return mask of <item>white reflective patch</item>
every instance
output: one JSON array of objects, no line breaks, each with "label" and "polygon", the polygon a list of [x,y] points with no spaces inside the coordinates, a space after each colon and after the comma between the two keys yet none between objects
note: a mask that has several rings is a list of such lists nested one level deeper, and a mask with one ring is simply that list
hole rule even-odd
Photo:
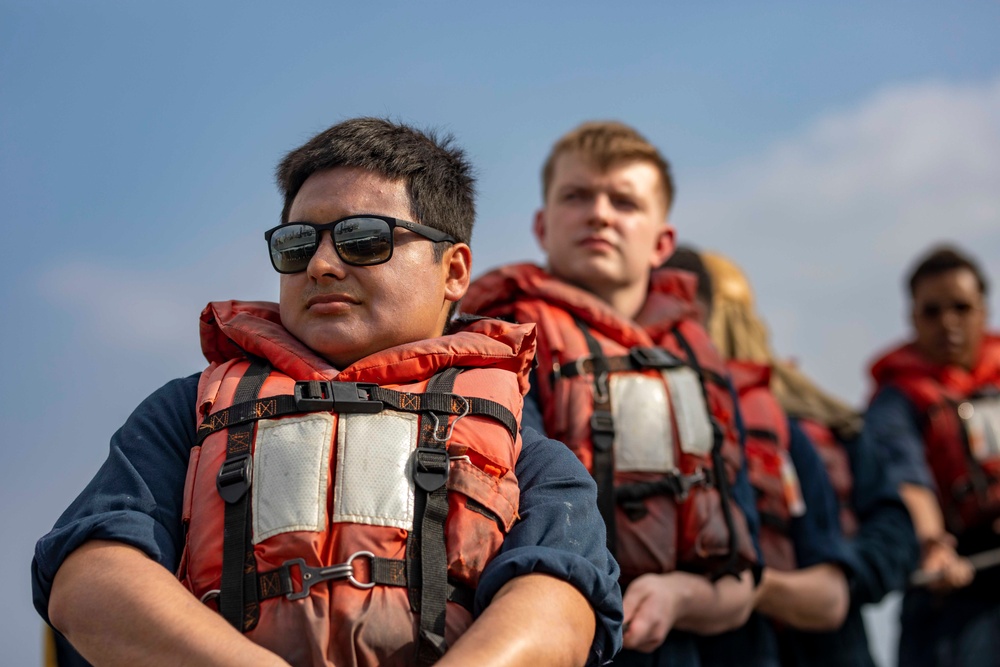
[{"label": "white reflective patch", "polygon": [[671,425],[670,408],[665,385],[660,378],[630,373],[626,374],[613,374],[610,379],[611,405],[615,428],[614,450],[615,466],[617,471],[668,472],[675,470],[673,431]]},{"label": "white reflective patch", "polygon": [[1000,458],[1000,397],[990,397],[977,399],[961,404],[958,409],[965,425],[968,436],[970,450],[977,461],[984,462]]},{"label": "white reflective patch", "polygon": [[337,463],[334,496],[334,522],[344,522],[412,529],[414,508],[414,485],[411,472],[411,459],[418,440],[418,414],[385,411],[377,414],[350,414],[341,416],[338,430]]},{"label": "white reflective patch", "polygon": [[310,414],[305,416],[271,420],[260,420],[258,426],[254,456],[253,483],[251,488],[254,544],[275,535],[293,531],[323,531],[326,525],[326,494],[334,420],[331,414]]},{"label": "white reflective patch", "polygon": [[781,476],[784,493],[790,516],[796,518],[804,516],[807,510],[802,493],[800,481],[793,463],[787,451],[780,451],[781,465]]},{"label": "white reflective patch", "polygon": [[669,385],[672,404],[676,415],[681,450],[688,454],[701,455],[710,455],[713,445],[712,428],[700,380],[696,372],[689,367],[681,367],[663,371]]}]

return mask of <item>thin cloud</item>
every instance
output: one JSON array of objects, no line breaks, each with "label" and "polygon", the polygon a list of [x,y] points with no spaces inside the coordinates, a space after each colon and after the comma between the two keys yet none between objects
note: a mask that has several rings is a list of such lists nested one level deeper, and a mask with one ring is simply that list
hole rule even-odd
[{"label": "thin cloud", "polygon": [[176,258],[163,258],[159,265],[178,267],[164,270],[116,269],[81,259],[61,263],[44,271],[38,284],[41,295],[59,309],[78,319],[78,328],[87,338],[85,347],[102,346],[155,355],[160,358],[187,365],[198,348],[197,317],[208,301],[227,298],[276,299],[277,277],[272,271],[261,271],[258,249],[255,245],[249,248],[230,247],[225,254],[205,255],[193,264],[183,262]]},{"label": "thin cloud", "polygon": [[675,217],[681,237],[732,255],[746,269],[758,292],[761,307],[773,325],[778,350],[798,357],[804,365],[853,400],[861,397],[862,367],[875,349],[904,334],[900,280],[914,257],[936,241],[952,240],[979,256],[988,272],[998,276],[1000,243],[1000,78],[981,84],[918,83],[884,88],[852,108],[825,115],[762,153],[739,161],[687,187]]}]

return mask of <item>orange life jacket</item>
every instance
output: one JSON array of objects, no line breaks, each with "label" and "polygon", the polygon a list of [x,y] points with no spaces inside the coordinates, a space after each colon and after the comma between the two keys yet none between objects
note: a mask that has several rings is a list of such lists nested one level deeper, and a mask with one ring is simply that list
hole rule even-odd
[{"label": "orange life jacket", "polygon": [[853,477],[849,456],[840,437],[829,426],[808,418],[798,418],[797,423],[815,447],[833,488],[839,504],[839,516],[842,532],[846,537],[853,537],[857,532],[859,527],[857,517],[853,510]]},{"label": "orange life jacket", "polygon": [[194,595],[217,608],[248,637],[297,666],[429,664],[471,624],[471,594],[486,564],[495,556],[518,513],[519,490],[514,470],[521,444],[518,426],[534,345],[533,329],[492,320],[477,321],[463,332],[383,350],[339,372],[282,328],[276,303],[219,302],[208,305],[201,317],[202,346],[210,365],[200,378],[198,397],[199,443],[191,452],[182,513],[188,533],[178,577]]},{"label": "orange life jacket", "polygon": [[742,461],[724,364],[694,317],[694,283],[688,274],[669,270],[654,271],[646,304],[634,323],[623,318],[595,296],[555,278],[536,265],[512,265],[484,275],[473,284],[462,303],[469,312],[536,323],[538,335],[537,370],[538,389],[546,434],[565,443],[592,473],[598,486],[598,503],[608,527],[609,544],[621,565],[623,586],[642,573],[666,573],[681,567],[711,574],[740,571],[757,560],[743,515],[731,500],[728,492]]},{"label": "orange life jacket", "polygon": [[805,510],[798,478],[789,454],[790,437],[786,415],[770,389],[771,367],[748,362],[730,361],[727,365],[739,399],[739,405],[744,427],[749,480],[756,493],[757,507],[761,520],[759,540],[764,562],[768,567],[785,571],[796,570],[796,556],[790,533],[790,522],[793,517],[801,516]]},{"label": "orange life jacket", "polygon": [[926,361],[912,343],[896,348],[873,365],[872,374],[878,387],[894,386],[903,392],[921,415],[926,459],[936,481],[937,493],[949,531],[960,536],[964,531],[982,526],[1000,517],[1000,336],[988,335],[983,339],[977,363],[971,372],[957,366],[941,366]]}]

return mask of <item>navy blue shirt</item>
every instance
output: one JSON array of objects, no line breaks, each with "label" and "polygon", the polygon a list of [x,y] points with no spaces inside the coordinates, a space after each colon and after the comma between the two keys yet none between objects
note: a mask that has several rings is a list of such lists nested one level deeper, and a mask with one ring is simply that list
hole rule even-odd
[{"label": "navy blue shirt", "polygon": [[915,406],[899,389],[890,386],[880,389],[873,398],[867,412],[865,422],[865,435],[869,438],[882,460],[890,483],[895,488],[904,483],[922,486],[935,491],[936,485],[932,474],[926,462],[923,438],[920,426],[920,416]]},{"label": "navy blue shirt", "polygon": [[[176,571],[183,542],[181,519],[183,493],[189,453],[196,440],[196,403],[198,374],[170,382],[147,398],[112,437],[109,457],[86,488],[58,520],[53,530],[38,541],[32,566],[33,601],[38,612],[48,621],[47,607],[53,579],[64,558],[86,541],[98,539],[116,541],[138,548],[172,572]],[[571,583],[589,600],[597,615],[597,627],[591,651],[592,664],[608,660],[621,647],[621,594],[617,581],[619,568],[605,547],[605,527],[596,506],[596,486],[583,466],[565,446],[528,428],[522,429],[522,449],[515,468],[521,493],[518,520],[511,529],[499,553],[485,568],[476,591],[475,608],[478,615],[505,583],[515,577],[535,572],[550,574]]]}]

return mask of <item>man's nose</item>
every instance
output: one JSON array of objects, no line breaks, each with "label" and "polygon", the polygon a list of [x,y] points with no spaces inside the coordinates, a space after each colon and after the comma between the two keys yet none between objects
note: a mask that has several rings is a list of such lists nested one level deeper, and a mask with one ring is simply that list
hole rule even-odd
[{"label": "man's nose", "polygon": [[610,226],[614,218],[614,208],[608,196],[603,194],[597,194],[591,201],[590,221],[593,226],[602,227]]},{"label": "man's nose", "polygon": [[341,279],[346,276],[345,264],[337,252],[333,244],[331,231],[324,231],[321,235],[315,252],[310,260],[306,270],[310,277],[316,280],[326,277]]}]

